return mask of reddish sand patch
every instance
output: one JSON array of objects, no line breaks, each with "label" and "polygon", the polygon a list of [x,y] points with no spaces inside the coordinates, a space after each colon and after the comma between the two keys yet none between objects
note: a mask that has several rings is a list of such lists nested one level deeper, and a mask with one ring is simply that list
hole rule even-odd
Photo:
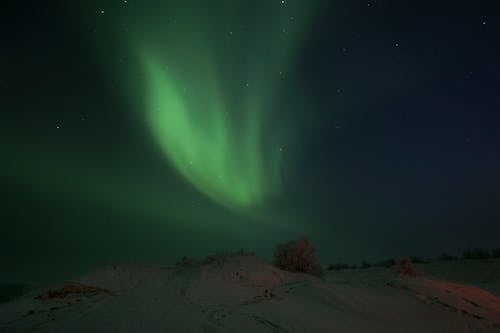
[{"label": "reddish sand patch", "polygon": [[109,290],[93,286],[86,285],[72,282],[67,284],[59,289],[50,290],[45,293],[35,297],[35,299],[44,300],[60,299],[64,299],[71,298],[77,296],[92,296],[100,294],[108,294],[112,293]]},{"label": "reddish sand patch", "polygon": [[402,279],[398,282],[415,293],[416,297],[426,302],[441,305],[453,311],[457,311],[469,316],[479,319],[483,319],[493,323],[496,327],[500,327],[500,298],[482,289],[472,286],[442,280],[420,277],[415,278]]}]

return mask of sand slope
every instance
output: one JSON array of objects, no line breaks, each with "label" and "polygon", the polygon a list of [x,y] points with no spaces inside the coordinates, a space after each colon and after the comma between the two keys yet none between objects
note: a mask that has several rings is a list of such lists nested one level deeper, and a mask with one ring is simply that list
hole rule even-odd
[{"label": "sand slope", "polygon": [[0,332],[278,332],[500,332],[500,299],[488,291],[427,276],[407,277],[397,275],[393,269],[374,268],[352,272],[328,272],[323,279],[301,274],[282,271],[251,255],[216,256],[202,264],[188,262],[173,268],[134,266],[110,266],[60,285],[36,291],[16,300],[0,305]]}]

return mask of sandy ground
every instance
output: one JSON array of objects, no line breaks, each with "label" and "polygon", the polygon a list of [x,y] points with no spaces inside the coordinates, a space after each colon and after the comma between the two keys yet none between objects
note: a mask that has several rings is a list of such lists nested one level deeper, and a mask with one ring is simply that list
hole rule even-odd
[{"label": "sandy ground", "polygon": [[327,271],[322,279],[302,274],[283,271],[251,255],[217,256],[204,264],[187,262],[176,267],[152,267],[133,265],[110,266],[61,284],[35,290],[17,299],[0,304],[0,332],[270,332],[500,332],[500,264],[498,260],[439,262],[416,267],[423,273],[415,277],[398,275],[394,268],[375,268],[340,271]]}]

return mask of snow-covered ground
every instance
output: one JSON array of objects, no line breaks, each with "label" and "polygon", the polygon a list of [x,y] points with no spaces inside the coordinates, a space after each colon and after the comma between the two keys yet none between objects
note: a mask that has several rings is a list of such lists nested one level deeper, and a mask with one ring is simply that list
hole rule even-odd
[{"label": "snow-covered ground", "polygon": [[394,268],[375,268],[339,271],[327,271],[322,279],[303,274],[283,271],[251,255],[216,256],[203,264],[187,262],[176,267],[152,267],[132,265],[110,266],[61,284],[33,291],[22,297],[0,305],[0,332],[265,332],[500,332],[500,261],[494,260],[440,262],[416,266],[424,274],[414,277],[398,275]]}]

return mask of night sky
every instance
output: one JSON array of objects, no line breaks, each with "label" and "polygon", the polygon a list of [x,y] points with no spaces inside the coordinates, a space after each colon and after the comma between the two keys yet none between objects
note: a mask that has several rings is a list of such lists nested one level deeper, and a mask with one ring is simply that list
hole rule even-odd
[{"label": "night sky", "polygon": [[42,281],[70,276],[100,265],[123,262],[172,263],[183,255],[201,257],[218,251],[251,250],[270,260],[275,244],[306,234],[317,247],[322,264],[376,260],[402,255],[433,256],[445,252],[457,254],[470,247],[492,248],[500,246],[500,5],[497,1],[418,1],[182,0],[165,1],[143,0],[89,1],[12,1],[2,5],[0,25],[0,127],[1,175],[0,256],[2,281]]}]

